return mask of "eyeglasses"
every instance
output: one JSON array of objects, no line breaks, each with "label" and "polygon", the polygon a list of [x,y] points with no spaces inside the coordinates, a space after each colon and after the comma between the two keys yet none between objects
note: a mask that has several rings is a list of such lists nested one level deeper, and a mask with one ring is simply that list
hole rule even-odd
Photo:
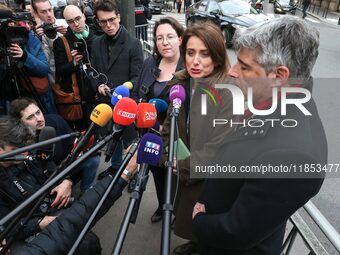
[{"label": "eyeglasses", "polygon": [[164,36],[161,35],[157,36],[156,37],[156,42],[159,43],[163,43],[166,38],[167,43],[168,42],[171,42],[178,37],[176,36],[178,35],[172,34],[168,34]]},{"label": "eyeglasses", "polygon": [[78,23],[78,25],[81,20],[82,16],[78,16],[73,19],[66,20],[66,22],[70,25],[74,23]]},{"label": "eyeglasses", "polygon": [[118,17],[113,17],[105,20],[101,20],[97,19],[97,23],[98,22],[100,26],[106,26],[107,24],[112,25],[115,21],[117,18]]}]

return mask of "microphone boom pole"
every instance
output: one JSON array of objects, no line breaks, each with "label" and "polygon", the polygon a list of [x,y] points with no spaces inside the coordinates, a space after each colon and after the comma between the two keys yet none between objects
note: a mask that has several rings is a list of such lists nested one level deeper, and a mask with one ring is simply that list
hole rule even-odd
[{"label": "microphone boom pole", "polygon": [[[23,210],[33,202],[40,197],[54,186],[66,176],[72,170],[80,164],[94,153],[106,145],[106,143],[112,139],[114,134],[110,134],[103,139],[94,146],[81,157],[72,163],[51,180],[43,186],[37,191],[29,197],[22,203],[4,217],[0,220],[0,231],[1,233],[4,229],[4,225]],[[46,141],[46,142],[54,139],[55,138]],[[44,144],[48,144],[50,143],[46,143]]]},{"label": "microphone boom pole", "polygon": [[171,188],[173,167],[174,153],[175,129],[179,112],[178,108],[173,107],[171,114],[170,131],[167,163],[166,167],[165,200],[163,206],[163,216],[162,229],[161,250],[161,254],[166,255],[170,254],[170,249],[171,219],[173,208],[171,201]]},{"label": "microphone boom pole", "polygon": [[79,136],[80,133],[78,132],[74,132],[72,133],[63,135],[50,139],[40,142],[14,150],[7,153],[4,153],[0,155],[0,160],[5,159],[3,158],[11,157],[20,153],[25,152],[41,147],[54,143],[55,143],[61,140],[67,139],[72,137]]},{"label": "microphone boom pole", "polygon": [[112,189],[117,182],[124,170],[130,160],[136,151],[138,146],[138,143],[139,139],[135,142],[133,142],[131,147],[124,158],[122,163],[120,167],[111,181],[106,191],[91,215],[88,221],[82,230],[74,244],[67,254],[71,255],[74,254],[80,243],[88,231],[92,224],[94,220],[106,199],[110,193]]}]

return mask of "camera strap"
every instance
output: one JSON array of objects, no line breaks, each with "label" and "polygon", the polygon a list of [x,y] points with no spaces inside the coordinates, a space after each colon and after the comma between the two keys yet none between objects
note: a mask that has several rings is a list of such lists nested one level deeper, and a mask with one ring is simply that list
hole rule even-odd
[{"label": "camera strap", "polygon": [[[61,38],[63,42],[66,52],[67,58],[69,62],[73,61],[70,49],[69,44],[66,37],[64,36],[61,37]],[[79,89],[76,77],[76,73],[74,71],[72,74],[72,87],[74,95],[79,96]]]}]

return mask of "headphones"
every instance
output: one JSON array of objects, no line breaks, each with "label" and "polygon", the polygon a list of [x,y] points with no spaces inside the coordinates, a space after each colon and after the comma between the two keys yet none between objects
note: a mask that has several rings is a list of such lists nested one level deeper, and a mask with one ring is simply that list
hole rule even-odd
[{"label": "headphones", "polygon": [[85,25],[85,27],[84,31],[80,32],[73,32],[76,37],[81,40],[82,38],[83,40],[86,39],[89,35],[89,31],[90,33],[88,25]]}]

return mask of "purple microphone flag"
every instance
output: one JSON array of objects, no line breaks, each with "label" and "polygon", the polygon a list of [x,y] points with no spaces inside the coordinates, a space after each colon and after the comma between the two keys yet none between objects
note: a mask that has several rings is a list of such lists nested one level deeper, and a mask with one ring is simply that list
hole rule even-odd
[{"label": "purple microphone flag", "polygon": [[142,138],[140,143],[139,146],[137,156],[137,163],[140,164],[145,163],[150,165],[157,166],[161,158],[163,151],[163,142],[161,137],[157,135],[149,133],[146,133]]}]

